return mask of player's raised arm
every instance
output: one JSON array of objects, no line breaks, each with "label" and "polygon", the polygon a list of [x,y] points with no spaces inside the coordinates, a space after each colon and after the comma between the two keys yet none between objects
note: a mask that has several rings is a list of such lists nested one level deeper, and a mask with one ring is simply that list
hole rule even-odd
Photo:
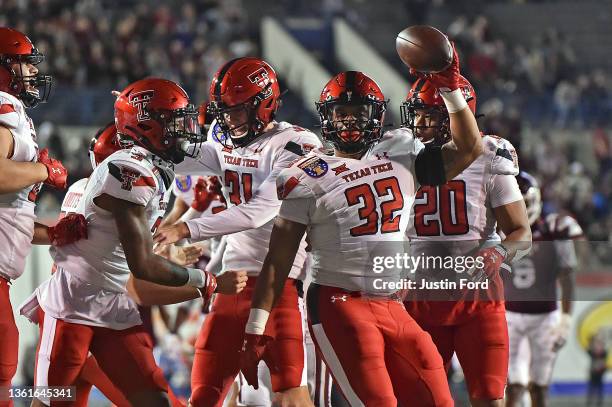
[{"label": "player's raised arm", "polygon": [[440,151],[444,167],[444,175],[446,180],[452,179],[458,175],[474,161],[483,151],[482,138],[474,114],[470,109],[460,87],[461,78],[457,53],[453,46],[453,62],[445,71],[435,74],[431,74],[428,79],[438,90],[443,100],[450,117],[450,133],[453,139],[442,146]]}]

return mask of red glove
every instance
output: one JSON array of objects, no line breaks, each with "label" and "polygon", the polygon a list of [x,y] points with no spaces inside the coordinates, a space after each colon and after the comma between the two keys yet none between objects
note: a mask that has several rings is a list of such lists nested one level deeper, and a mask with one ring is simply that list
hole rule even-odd
[{"label": "red glove", "polygon": [[480,257],[483,264],[484,264],[482,268],[476,268],[467,273],[472,277],[472,281],[482,281],[486,278],[491,277],[498,273],[504,261],[507,257],[507,251],[500,245],[479,250],[475,256],[477,260]]},{"label": "red glove", "polygon": [[83,215],[71,213],[63,218],[54,226],[48,227],[47,231],[50,241],[53,246],[62,246],[73,243],[82,239],[87,239],[87,221]]},{"label": "red glove", "polygon": [[214,194],[210,193],[210,190],[205,179],[200,178],[197,183],[194,187],[194,199],[191,205],[192,208],[200,212],[204,212],[210,205],[215,198]]},{"label": "red glove", "polygon": [[441,72],[435,73],[425,73],[416,71],[411,68],[410,73],[418,77],[426,79],[435,87],[445,92],[452,91],[459,88],[460,74],[460,65],[457,51],[456,51],[454,42],[451,42],[453,50],[453,60],[448,68]]},{"label": "red glove", "polygon": [[47,147],[39,152],[38,158],[38,162],[46,166],[48,174],[48,176],[44,183],[58,189],[65,189],[67,186],[67,171],[60,161],[49,157]]},{"label": "red glove", "polygon": [[245,333],[245,337],[242,349],[240,352],[240,368],[248,384],[258,390],[258,366],[259,362],[263,357],[267,345],[273,338],[267,335],[261,335]]}]

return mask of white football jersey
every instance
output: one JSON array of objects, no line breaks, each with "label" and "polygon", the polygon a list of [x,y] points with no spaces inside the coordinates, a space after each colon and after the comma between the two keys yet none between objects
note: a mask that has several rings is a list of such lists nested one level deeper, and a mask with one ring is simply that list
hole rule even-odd
[{"label": "white football jersey", "polygon": [[53,249],[52,254],[58,271],[37,289],[37,297],[44,311],[55,318],[82,324],[109,327],[115,329],[124,329],[142,323],[136,304],[128,297],[126,287],[130,272],[120,240],[114,219],[110,213],[94,204],[93,199],[103,194],[144,206],[149,228],[153,234],[165,212],[174,174],[166,165],[155,166],[159,159],[141,147],[115,152],[99,165],[91,175],[75,212],[84,215],[88,222],[88,239]]},{"label": "white football jersey", "polygon": [[399,268],[391,267],[380,270],[374,268],[373,262],[376,257],[393,257],[404,252],[405,233],[409,220],[409,214],[418,185],[415,174],[415,159],[425,146],[406,129],[397,129],[385,133],[381,141],[360,159],[343,158],[325,155],[320,151],[315,151],[286,170],[278,177],[278,194],[283,200],[279,216],[285,219],[308,225],[307,234],[312,250],[312,281],[318,284],[374,294],[385,295],[398,290],[391,288],[380,288],[374,280],[399,281]]},{"label": "white football jersey", "polygon": [[[36,196],[41,187],[42,183],[38,183],[27,187],[19,191],[10,193],[0,194],[0,244],[2,248],[0,252],[0,275],[12,279],[16,279],[23,273],[26,258],[30,253],[34,227],[35,216],[34,212]],[[32,121],[26,113],[23,103],[12,95],[0,91],[0,125],[10,130],[13,136],[13,154],[9,159],[20,162],[37,162],[38,148],[36,141],[36,133]]]},{"label": "white football jersey", "polygon": [[[223,259],[223,270],[245,270],[251,275],[257,275],[260,271],[268,251],[269,241],[274,219],[281,204],[276,195],[276,178],[280,171],[288,167],[305,153],[321,145],[318,137],[309,131],[285,122],[274,122],[273,127],[247,146],[239,148],[226,147],[220,142],[218,134],[213,134],[217,126],[213,125],[207,141],[203,145],[200,156],[195,160],[187,159],[175,168],[178,173],[189,174],[216,175],[220,177],[228,209],[217,214],[187,221],[193,240],[228,235],[227,244]],[[296,257],[290,275],[291,279],[300,277],[305,257],[304,241]],[[265,223],[258,227],[253,225],[262,221]]]},{"label": "white football jersey", "polygon": [[519,172],[517,156],[514,148],[511,143],[504,139],[488,135],[483,137],[484,151],[474,162],[459,175],[442,186],[421,186],[417,192],[414,205],[411,212],[407,235],[411,241],[439,241],[443,240],[462,241],[501,241],[496,231],[496,220],[492,209],[523,199],[515,177]]}]

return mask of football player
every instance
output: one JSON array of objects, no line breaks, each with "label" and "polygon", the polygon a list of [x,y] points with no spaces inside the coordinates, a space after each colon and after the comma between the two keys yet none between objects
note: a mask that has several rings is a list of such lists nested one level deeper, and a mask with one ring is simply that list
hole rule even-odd
[{"label": "football player", "polygon": [[[34,233],[35,216],[34,212],[36,197],[43,183],[61,189],[66,187],[67,172],[60,162],[49,157],[46,149],[39,152],[34,125],[26,112],[26,108],[31,108],[48,99],[51,82],[51,76],[40,74],[36,65],[43,61],[44,57],[23,33],[7,27],[0,27],[0,240],[2,248],[0,252],[0,342],[0,388],[9,388],[17,367],[18,345],[18,333],[9,296],[10,281],[16,279],[23,273],[26,259],[30,251]],[[10,405],[10,402],[0,402],[0,406]]]},{"label": "football player", "polygon": [[373,265],[378,257],[395,257],[403,247],[405,229],[418,185],[440,185],[456,176],[482,153],[482,142],[475,119],[461,93],[458,57],[455,53],[452,65],[441,73],[431,75],[431,81],[441,92],[451,116],[453,139],[442,146],[426,147],[405,128],[382,133],[386,101],[377,84],[361,72],[350,71],[341,73],[330,80],[323,90],[318,104],[323,138],[334,146],[333,157],[317,150],[279,175],[277,191],[283,202],[273,230],[268,253],[259,278],[248,321],[240,366],[248,380],[254,380],[257,361],[268,352],[267,345],[273,326],[267,320],[281,293],[296,252],[307,229],[313,257],[312,278],[307,297],[308,322],[315,345],[349,404],[353,406],[394,406],[398,404],[414,406],[449,406],[453,404],[441,359],[431,339],[405,311],[399,295],[400,268],[392,266],[377,271]]},{"label": "football player", "polygon": [[[86,223],[79,223],[71,222],[72,228],[64,227],[61,233],[57,232],[58,226],[66,224],[65,220],[73,217],[84,221],[83,215],[75,214],[89,178],[84,178],[75,182],[69,187],[61,205],[60,217],[60,223],[53,227],[36,225],[33,244],[49,244],[67,241],[75,241],[86,236]],[[130,407],[129,402],[121,392],[114,386],[110,380],[99,367],[93,355],[89,354],[75,383],[76,391],[74,407],[87,406],[91,389],[94,385],[114,404],[119,407]],[[99,130],[90,143],[89,156],[93,169],[113,153],[121,148],[114,121]],[[37,296],[35,292],[19,307],[19,313],[27,317],[30,321],[38,324],[38,310],[39,306]],[[128,292],[137,301],[145,295],[140,284],[128,284]],[[199,254],[199,250],[192,255],[191,251],[182,255],[192,264]],[[169,397],[173,406],[181,406],[169,388]],[[41,398],[48,405],[50,400]],[[35,383],[39,382],[35,371]],[[171,260],[178,264],[176,257]],[[55,264],[52,269],[52,274],[56,269]]]},{"label": "football player", "polygon": [[[177,173],[215,175],[220,178],[228,209],[218,213],[179,223],[169,228],[159,230],[154,237],[154,242],[171,243],[186,238],[197,240],[226,235],[226,247],[223,257],[223,270],[247,270],[249,277],[247,287],[239,295],[217,295],[197,341],[192,374],[192,393],[190,401],[193,406],[220,406],[239,371],[239,351],[242,345],[244,329],[248,317],[253,289],[267,250],[273,222],[281,204],[276,195],[276,179],[279,173],[307,151],[321,144],[312,132],[294,125],[274,120],[280,101],[280,90],[275,71],[267,62],[256,58],[246,57],[229,61],[218,70],[211,84],[209,110],[216,120],[210,127],[208,140],[201,146],[199,158],[177,165]],[[279,361],[279,368],[271,371],[272,389],[286,400],[310,400],[307,389],[301,301],[301,272],[305,257],[304,242],[291,268],[291,273],[276,311],[273,315],[275,340],[270,344],[270,356]]]},{"label": "football player", "polygon": [[132,405],[167,406],[167,385],[153,358],[151,339],[145,332],[136,304],[127,294],[126,286],[130,275],[146,282],[175,287],[192,298],[199,295],[207,302],[214,292],[236,293],[243,288],[247,276],[231,272],[217,278],[203,270],[179,266],[153,254],[152,234],[158,226],[165,211],[171,184],[174,178],[173,165],[194,152],[185,145],[201,141],[197,125],[197,113],[184,90],[172,81],[149,77],[130,84],[121,93],[115,103],[115,121],[121,142],[130,143],[134,146],[117,151],[97,166],[85,188],[76,211],[88,219],[88,239],[57,249],[52,254],[57,268],[53,276],[38,287],[36,293],[40,307],[41,335],[37,365],[38,385],[65,386],[74,385],[90,351],[104,372]]},{"label": "football player", "polygon": [[[411,212],[407,235],[411,243],[410,249],[413,256],[451,256],[455,258],[480,257],[484,267],[479,276],[471,269],[473,280],[480,278],[490,286],[481,293],[475,290],[465,293],[460,286],[468,277],[457,267],[430,269],[425,266],[416,270],[416,282],[419,287],[424,279],[433,277],[437,281],[447,280],[460,284],[447,290],[411,290],[406,298],[405,307],[411,315],[431,336],[447,368],[455,352],[463,369],[472,406],[502,406],[507,371],[508,340],[500,277],[498,273],[502,263],[526,253],[529,247],[530,235],[525,206],[514,176],[518,173],[518,161],[513,146],[501,138],[489,135],[481,137],[485,152],[459,174],[440,186],[421,186],[417,192],[415,202]],[[419,78],[413,85],[402,108],[402,125],[410,129],[415,136],[427,145],[442,145],[451,139],[453,131],[450,126],[450,117],[439,90],[424,78]],[[472,85],[463,77],[459,77],[459,87],[473,117],[476,110],[476,95]],[[507,237],[502,243],[495,227],[500,228]]]},{"label": "football player", "polygon": [[[512,407],[519,406],[525,389],[529,390],[532,407],[546,407],[546,397],[558,351],[563,347],[570,333],[571,327],[571,312],[574,288],[573,275],[578,265],[574,242],[584,234],[574,218],[554,213],[542,217],[542,210],[540,190],[535,178],[522,170],[516,178],[526,204],[534,242],[533,250],[526,256],[512,265],[512,274],[508,276],[505,282],[506,305],[510,350],[506,406]],[[561,310],[558,309],[557,285],[561,288]]]}]

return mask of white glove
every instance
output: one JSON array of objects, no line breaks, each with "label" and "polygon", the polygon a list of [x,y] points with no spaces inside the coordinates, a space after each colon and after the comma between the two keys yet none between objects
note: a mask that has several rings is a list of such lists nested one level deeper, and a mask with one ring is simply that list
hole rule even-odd
[{"label": "white glove", "polygon": [[572,319],[570,314],[563,313],[559,322],[553,329],[552,333],[554,338],[553,351],[557,352],[565,345],[569,336],[571,332],[571,325]]}]

